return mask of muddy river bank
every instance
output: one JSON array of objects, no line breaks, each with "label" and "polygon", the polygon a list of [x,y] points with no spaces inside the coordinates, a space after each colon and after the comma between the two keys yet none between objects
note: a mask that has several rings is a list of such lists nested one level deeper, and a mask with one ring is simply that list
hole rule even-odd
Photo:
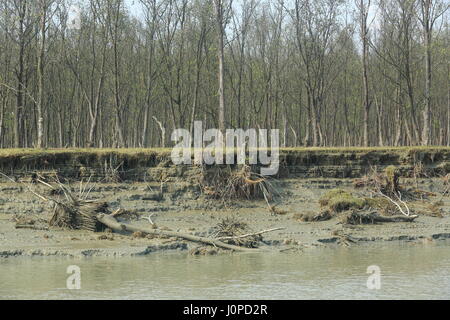
[{"label": "muddy river bank", "polygon": [[[0,154],[0,172],[8,176],[0,176],[0,299],[299,299],[450,299],[448,275],[450,271],[450,198],[448,194],[450,183],[450,148],[402,148],[362,149],[308,149],[282,150],[279,176],[266,180],[246,171],[247,167],[215,167],[175,166],[171,164],[169,150],[51,150],[43,152],[31,150],[3,150]],[[73,230],[48,224],[57,211],[71,203],[68,195],[84,201],[92,200],[102,204],[107,214],[128,213],[117,217],[118,221],[141,229],[166,232],[166,236],[154,233],[114,231],[102,228],[100,232]],[[225,221],[247,226],[232,240],[253,239],[260,252],[238,253],[193,241],[192,238],[217,239]],[[67,280],[73,267],[81,272],[81,286],[78,291],[68,288]],[[380,270],[380,288],[369,288],[370,270]],[[251,238],[246,235],[268,230],[273,231]],[[167,232],[189,236],[191,240],[174,236],[167,236]],[[71,206],[79,218],[83,207]],[[58,179],[65,185],[56,189]],[[71,210],[63,210],[62,218]]]},{"label": "muddy river bank", "polygon": [[[136,213],[127,223],[148,228],[151,224],[145,217],[150,217],[156,228],[174,231],[197,236],[208,237],[213,234],[213,228],[227,217],[235,217],[247,224],[254,232],[276,228],[282,228],[282,230],[265,234],[261,246],[275,252],[301,252],[317,248],[332,247],[353,247],[395,243],[429,244],[443,242],[450,238],[450,200],[448,196],[442,197],[445,186],[440,178],[414,180],[402,179],[403,186],[419,183],[420,188],[434,194],[427,202],[434,202],[442,199],[440,207],[440,217],[421,215],[413,222],[383,223],[360,225],[346,225],[337,218],[320,222],[302,222],[295,218],[301,213],[321,211],[319,199],[330,190],[338,188],[357,193],[350,180],[334,179],[288,179],[279,182],[280,197],[277,208],[286,214],[274,215],[269,211],[265,200],[243,200],[224,203],[219,200],[205,198],[198,193],[192,184],[185,182],[167,183],[160,194],[160,183],[140,183],[92,184],[90,197],[106,202],[112,212],[123,207]],[[73,230],[64,230],[60,228],[49,227],[46,223],[52,214],[52,206],[38,198],[23,186],[13,183],[2,183],[0,187],[0,258],[51,256],[76,258],[83,257],[121,257],[144,256],[160,252],[184,251],[188,252],[202,245],[175,238],[159,237],[146,237],[135,235],[106,232],[95,233],[87,231]],[[25,218],[36,220],[34,225],[43,230],[25,229],[16,229],[17,220]],[[37,185],[35,190],[45,193],[45,188]],[[223,253],[219,250],[210,250],[206,254]],[[79,185],[71,185],[75,190]]]}]

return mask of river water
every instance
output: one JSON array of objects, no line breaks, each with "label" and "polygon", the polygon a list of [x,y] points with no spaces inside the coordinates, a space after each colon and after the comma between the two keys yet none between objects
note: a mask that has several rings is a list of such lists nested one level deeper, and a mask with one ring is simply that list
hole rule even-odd
[{"label": "river water", "polygon": [[[145,257],[108,259],[98,258],[87,259],[27,258],[0,259],[0,299],[209,299],[384,299],[450,299],[450,245],[397,245],[308,250],[302,253],[282,254],[247,254],[200,257],[192,257],[185,254],[157,254]],[[81,273],[81,290],[67,290],[67,268],[72,265],[79,266]],[[367,286],[369,266],[378,266],[381,271],[380,289],[370,290]]]}]

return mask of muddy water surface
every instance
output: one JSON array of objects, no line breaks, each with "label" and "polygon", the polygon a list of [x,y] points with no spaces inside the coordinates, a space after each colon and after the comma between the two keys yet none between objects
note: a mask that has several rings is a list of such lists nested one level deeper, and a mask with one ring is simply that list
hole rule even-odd
[{"label": "muddy water surface", "polygon": [[[191,257],[184,254],[158,254],[140,258],[105,259],[101,258],[72,260],[45,258],[25,259],[17,258],[0,260],[0,299],[7,299],[417,299],[450,299],[450,248],[448,243],[427,245],[398,245],[312,250],[297,254],[249,255],[226,255],[206,257]],[[72,264],[81,268],[81,290],[68,290],[66,286],[67,268]],[[380,266],[381,274],[381,290],[368,290],[367,285],[367,268],[372,265]]]}]

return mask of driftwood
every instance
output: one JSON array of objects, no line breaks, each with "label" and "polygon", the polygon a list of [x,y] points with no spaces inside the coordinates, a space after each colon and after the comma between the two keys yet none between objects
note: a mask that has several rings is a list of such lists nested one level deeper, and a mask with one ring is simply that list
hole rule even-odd
[{"label": "driftwood", "polygon": [[40,227],[32,225],[17,225],[16,224],[15,229],[25,229],[34,230],[43,231],[47,231],[50,229],[46,227]]},{"label": "driftwood", "polygon": [[[380,192],[379,194],[387,199],[396,206],[403,215],[407,217],[411,217],[411,213],[409,208],[407,204],[402,199],[401,193],[399,191],[397,196],[397,193],[396,196],[399,202],[394,201],[393,199],[386,195]],[[405,207],[406,211],[404,211],[399,203],[402,203],[401,204]]]},{"label": "driftwood", "polygon": [[286,229],[284,228],[273,228],[275,229],[264,230],[259,232],[232,237],[225,237],[217,238],[216,240],[222,241],[225,240],[231,240],[242,239],[246,238],[251,237],[262,235],[266,233],[282,230]]},{"label": "driftwood", "polygon": [[409,222],[414,222],[418,217],[418,215],[407,216],[403,215],[391,216],[383,216],[375,212],[367,213],[355,212],[351,212],[343,217],[342,221],[343,223],[355,225],[360,224],[388,223]]},{"label": "driftwood", "polygon": [[142,232],[151,235],[178,238],[186,240],[193,242],[201,243],[214,246],[219,248],[231,250],[239,252],[247,252],[256,253],[266,251],[262,249],[254,249],[246,248],[228,244],[216,239],[213,239],[186,234],[170,231],[166,231],[155,229],[146,228],[138,227],[123,223],[119,222],[115,219],[109,215],[99,214],[97,216],[97,220],[102,223],[109,228],[115,231]]},{"label": "driftwood", "polygon": [[395,216],[385,217],[380,215],[376,215],[376,222],[384,222],[388,223],[401,222],[411,222],[416,221],[414,220],[418,218],[418,215],[408,216],[409,217],[401,215]]}]

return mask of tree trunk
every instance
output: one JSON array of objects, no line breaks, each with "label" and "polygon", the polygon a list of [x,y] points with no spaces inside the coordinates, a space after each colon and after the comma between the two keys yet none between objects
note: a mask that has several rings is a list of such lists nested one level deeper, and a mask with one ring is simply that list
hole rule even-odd
[{"label": "tree trunk", "polygon": [[447,146],[449,146],[450,148],[450,66],[449,64],[447,71]]},{"label": "tree trunk", "polygon": [[25,79],[25,54],[26,44],[25,25],[25,21],[27,9],[27,1],[23,1],[20,3],[19,14],[19,51],[18,64],[17,81],[17,85],[16,106],[14,114],[14,147],[17,148],[21,147],[23,144],[23,121],[22,117],[24,110],[24,101]]},{"label": "tree trunk", "polygon": [[223,0],[214,0],[215,7],[216,11],[216,21],[218,36],[218,49],[219,69],[218,73],[219,89],[219,130],[225,135],[226,124],[225,126],[225,103],[224,80],[224,9],[225,11]]},{"label": "tree trunk", "polygon": [[[0,105],[0,148],[3,148],[3,136],[4,118],[4,114],[7,98],[6,100],[6,96],[2,98],[4,99]],[[5,95],[7,94],[6,92]]]},{"label": "tree trunk", "polygon": [[422,22],[424,31],[425,47],[425,100],[426,104],[423,113],[423,122],[422,145],[431,145],[431,95],[432,67],[431,55],[432,29],[431,15],[432,5],[432,0],[422,0]]},{"label": "tree trunk", "polygon": [[148,128],[149,116],[149,112],[150,106],[148,101],[145,107],[143,122],[143,127],[141,141],[141,147],[146,148],[148,145]]},{"label": "tree trunk", "polygon": [[44,122],[43,115],[44,89],[45,55],[46,33],[46,27],[47,13],[48,7],[47,0],[40,0],[40,28],[39,49],[37,65],[38,90],[37,107],[37,139],[36,148],[43,148],[43,129]]},{"label": "tree trunk", "polygon": [[364,147],[369,147],[369,114],[370,110],[369,94],[368,71],[368,34],[369,32],[367,24],[368,15],[370,3],[370,0],[366,6],[365,0],[360,0],[359,6],[361,22],[361,36],[363,47],[362,60],[363,70],[362,75],[363,79],[364,101],[364,109],[363,132],[363,143]]}]

